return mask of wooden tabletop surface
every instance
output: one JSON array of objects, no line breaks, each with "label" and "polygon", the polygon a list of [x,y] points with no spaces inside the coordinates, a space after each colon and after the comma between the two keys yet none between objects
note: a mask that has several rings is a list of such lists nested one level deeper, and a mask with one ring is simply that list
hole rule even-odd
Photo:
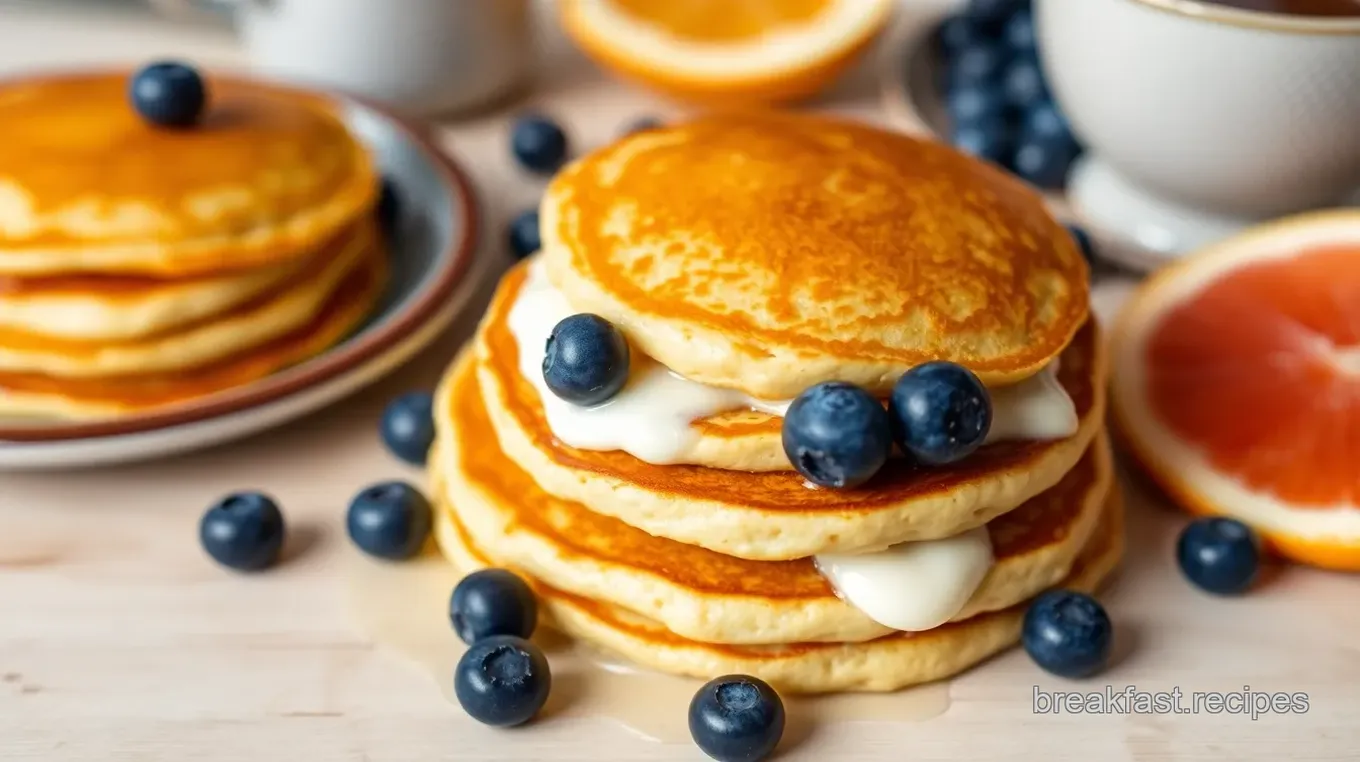
[{"label": "wooden tabletop surface", "polygon": [[[420,476],[383,454],[375,433],[382,403],[403,389],[429,386],[462,341],[481,303],[420,359],[374,388],[283,429],[209,451],[149,464],[64,474],[0,475],[0,760],[53,760],[238,762],[245,759],[374,762],[450,760],[698,760],[704,757],[684,739],[644,740],[610,719],[553,711],[530,727],[504,732],[479,726],[446,701],[434,681],[358,629],[346,601],[345,568],[355,554],[343,535],[342,510],[354,490],[379,478]],[[850,722],[802,712],[782,758],[815,760],[1223,760],[1272,759],[1353,760],[1360,757],[1360,608],[1354,607],[1356,579],[1294,569],[1280,570],[1260,591],[1243,600],[1217,601],[1190,590],[1176,573],[1170,550],[1182,519],[1136,485],[1130,488],[1130,557],[1108,602],[1121,640],[1117,665],[1093,681],[1069,684],[1043,675],[1020,653],[1008,654],[948,684],[948,710],[928,720]],[[226,67],[243,63],[227,31],[178,27],[111,6],[104,11],[31,1],[0,5],[0,73],[175,55]],[[279,497],[293,530],[286,564],[264,575],[242,578],[207,562],[196,541],[196,523],[205,506],[222,493],[243,488],[265,489]],[[550,40],[543,77],[530,99],[565,122],[580,146],[602,142],[637,115],[674,113],[673,107],[608,81],[557,41]],[[501,230],[510,213],[535,202],[541,188],[511,168],[504,143],[509,109],[437,127],[443,144],[471,172],[488,212],[489,234],[483,255],[503,262]],[[1181,692],[1188,708],[1194,692],[1306,693],[1307,713],[1249,715],[1195,711],[1180,714],[1068,714],[1036,713],[1036,691],[1112,691]],[[879,119],[873,73],[866,68],[821,106]],[[1101,284],[1099,307],[1112,310],[1127,282]]]}]

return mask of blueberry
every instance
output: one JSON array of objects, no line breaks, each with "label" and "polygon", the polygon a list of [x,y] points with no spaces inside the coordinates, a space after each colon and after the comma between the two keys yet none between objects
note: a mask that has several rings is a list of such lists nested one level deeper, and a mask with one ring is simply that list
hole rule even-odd
[{"label": "blueberry", "polygon": [[1022,134],[1028,137],[1041,138],[1059,138],[1075,142],[1071,129],[1064,115],[1052,100],[1045,99],[1033,102],[1025,109],[1022,121]]},{"label": "blueberry", "polygon": [[1013,145],[1013,131],[1009,122],[999,115],[975,121],[953,125],[950,135],[950,142],[958,150],[971,156],[1003,165],[1011,156],[1011,149]]},{"label": "blueberry", "polygon": [[379,223],[383,231],[388,234],[396,229],[400,206],[399,193],[393,181],[389,178],[384,177],[381,182],[379,199],[377,207],[377,214]]},{"label": "blueberry", "polygon": [[548,662],[540,648],[526,639],[504,635],[483,639],[469,647],[456,665],[454,679],[455,694],[464,711],[475,720],[487,725],[504,727],[523,724],[532,718],[545,704],[551,688],[551,675]]},{"label": "blueberry", "polygon": [[539,219],[539,213],[537,209],[529,209],[522,212],[513,218],[508,229],[508,238],[511,251],[515,258],[522,259],[531,255],[539,250],[541,246]]},{"label": "blueberry", "polygon": [[961,51],[990,39],[987,33],[977,22],[966,16],[958,15],[949,18],[942,23],[936,32],[938,44],[947,59],[954,59]]},{"label": "blueberry", "polygon": [[414,465],[422,465],[426,463],[428,452],[434,440],[433,406],[432,395],[428,392],[408,392],[392,400],[383,411],[380,423],[380,432],[382,440],[391,453],[400,459]]},{"label": "blueberry", "polygon": [[797,397],[788,409],[782,423],[782,443],[784,451],[796,470],[814,484],[835,488],[855,487],[867,481],[879,471],[890,455],[892,442],[888,415],[881,403],[865,390],[845,382],[824,382],[808,388]]},{"label": "blueberry", "polygon": [[421,492],[406,482],[393,481],[372,485],[361,490],[352,500],[347,510],[346,527],[350,538],[359,549],[372,556],[389,560],[403,560],[416,555],[424,544],[430,532],[432,521],[432,510],[429,502]]},{"label": "blueberry", "polygon": [[963,13],[968,17],[979,23],[989,25],[999,25],[1004,23],[1015,13],[1026,8],[1028,4],[1025,0],[968,0]]},{"label": "blueberry", "polygon": [[952,59],[948,68],[948,83],[951,90],[966,86],[999,82],[1008,59],[1001,45],[988,43],[980,43],[962,50]]},{"label": "blueberry", "polygon": [[524,638],[531,637],[537,622],[537,610],[536,601],[530,588],[519,576],[505,569],[491,568],[474,572],[463,578],[454,588],[449,603],[450,621],[455,632],[465,643],[472,644],[493,636],[508,635]]},{"label": "blueberry", "polygon": [[968,456],[983,444],[992,422],[992,405],[989,392],[972,372],[960,365],[944,361],[935,361],[916,366],[901,376],[892,390],[889,407],[889,416],[894,438],[903,451],[921,463],[939,465],[956,462]]},{"label": "blueberry", "polygon": [[660,128],[662,124],[661,120],[655,117],[647,116],[637,119],[626,126],[623,134],[628,135]]},{"label": "blueberry", "polygon": [[709,681],[697,691],[689,706],[688,721],[691,736],[701,751],[719,762],[756,762],[767,758],[778,744],[785,726],[785,710],[779,695],[766,683],[758,678],[741,675],[728,675]]},{"label": "blueberry", "polygon": [[217,502],[202,517],[199,529],[200,541],[205,551],[218,563],[230,568],[247,571],[259,570],[272,565],[278,558],[285,536],[284,519],[275,501],[268,496],[257,492],[241,492],[228,495]]},{"label": "blueberry", "polygon": [[628,378],[630,355],[628,343],[620,331],[607,320],[593,314],[578,314],[563,319],[554,327],[546,344],[542,370],[546,385],[558,397],[578,405],[589,406],[606,402],[622,389]]},{"label": "blueberry", "polygon": [[1088,677],[1103,669],[1109,660],[1113,631],[1112,624],[1104,608],[1090,596],[1069,590],[1053,590],[1040,595],[1030,605],[1024,617],[1022,629],[1022,642],[1027,653],[1043,669],[1057,676],[1071,678]]},{"label": "blueberry", "polygon": [[1003,38],[1008,47],[1016,54],[1025,55],[1033,55],[1036,48],[1036,40],[1035,29],[1031,10],[1027,8],[1020,8],[1004,22]]},{"label": "blueberry", "polygon": [[1081,253],[1089,264],[1095,264],[1096,259],[1094,245],[1088,233],[1082,228],[1074,224],[1067,224],[1066,228],[1075,241]]},{"label": "blueberry", "polygon": [[1001,89],[995,85],[980,84],[976,85],[961,86],[948,94],[946,104],[953,124],[963,126],[1005,118],[1008,104]]},{"label": "blueberry", "polygon": [[183,63],[172,61],[163,61],[150,64],[139,70],[132,78],[129,89],[129,94],[135,109],[149,122],[165,127],[188,127],[198,122],[204,110],[207,97],[204,81],[195,69]]},{"label": "blueberry", "polygon": [[1069,138],[1056,137],[1046,138],[1027,136],[1019,144],[1010,164],[1012,171],[1017,175],[1038,188],[1047,189],[1060,189],[1065,185],[1069,169],[1080,151],[1076,144]]},{"label": "blueberry", "polygon": [[1180,535],[1177,546],[1177,559],[1182,572],[1196,586],[1208,592],[1223,595],[1232,595],[1246,591],[1256,579],[1260,565],[1261,551],[1257,538],[1250,528],[1241,522],[1233,519],[1213,517],[1199,519],[1189,524]]},{"label": "blueberry", "polygon": [[512,152],[519,162],[527,169],[542,174],[550,174],[557,171],[566,161],[568,150],[567,137],[561,128],[553,121],[543,116],[530,115],[522,117],[513,124],[511,139]]},{"label": "blueberry", "polygon": [[1010,62],[1003,73],[1002,85],[1007,101],[1013,106],[1020,109],[1026,109],[1035,104],[1049,100],[1048,90],[1040,64],[1033,56],[1021,56]]}]

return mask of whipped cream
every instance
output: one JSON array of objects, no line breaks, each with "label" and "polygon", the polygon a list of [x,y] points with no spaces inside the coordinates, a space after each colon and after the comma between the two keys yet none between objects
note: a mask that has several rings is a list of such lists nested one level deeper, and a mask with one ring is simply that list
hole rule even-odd
[{"label": "whipped cream", "polygon": [[[646,356],[633,352],[629,380],[620,393],[603,405],[582,408],[557,397],[547,387],[540,369],[546,342],[557,322],[577,312],[549,281],[542,260],[531,262],[523,285],[508,316],[508,328],[518,344],[519,371],[539,393],[549,428],[557,439],[570,446],[590,450],[621,450],[651,464],[673,464],[692,446],[698,435],[691,422],[731,410],[752,409],[783,417],[793,400],[761,400],[735,390],[711,386],[684,378]],[[993,419],[986,441],[1062,439],[1076,433],[1079,422],[1073,401],[1056,379],[1056,361],[1033,376],[1017,384],[992,391]]]},{"label": "whipped cream", "polygon": [[938,540],[901,543],[881,551],[858,554],[821,554],[815,557],[816,566],[842,599],[885,627],[902,631],[924,631],[947,623],[963,609],[985,577],[994,562],[990,537],[985,526],[955,536]]}]

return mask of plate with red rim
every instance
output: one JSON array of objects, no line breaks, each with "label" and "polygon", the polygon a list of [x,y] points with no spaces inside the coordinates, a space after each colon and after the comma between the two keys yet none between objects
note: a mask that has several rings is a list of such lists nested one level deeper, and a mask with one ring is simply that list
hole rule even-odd
[{"label": "plate with red rim", "polygon": [[391,281],[376,312],[346,339],[316,357],[237,388],[159,410],[94,421],[55,421],[48,419],[0,419],[0,470],[41,470],[83,467],[146,460],[216,445],[271,428],[324,407],[390,373],[432,342],[464,307],[481,276],[477,250],[481,225],[479,206],[466,173],[434,145],[425,130],[377,104],[344,96],[332,96],[340,105],[347,124],[368,147],[399,198],[398,215],[389,244]]}]

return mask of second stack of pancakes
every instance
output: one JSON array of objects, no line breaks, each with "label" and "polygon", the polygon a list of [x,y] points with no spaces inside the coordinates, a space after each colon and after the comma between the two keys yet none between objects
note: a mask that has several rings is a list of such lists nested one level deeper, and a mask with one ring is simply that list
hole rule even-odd
[{"label": "second stack of pancakes", "polygon": [[[506,275],[472,345],[455,361],[435,397],[438,439],[430,460],[442,549],[461,569],[506,566],[529,578],[556,628],[650,668],[703,678],[750,673],[790,692],[893,689],[950,676],[1016,643],[1026,602],[1054,585],[1092,592],[1114,570],[1122,551],[1122,521],[1103,424],[1105,362],[1088,306],[1087,267],[1073,241],[1033,192],[1002,173],[943,147],[845,122],[792,114],[717,115],[636,135],[576,162],[554,179],[542,207],[544,249]],[[870,482],[852,489],[815,488],[793,469],[781,444],[781,413],[803,389],[825,380],[851,381],[885,398],[902,372],[932,359],[968,366],[990,389],[995,415],[987,444],[957,464],[927,467],[898,454]],[[600,315],[622,329],[633,349],[629,383],[601,408],[578,408],[550,394],[541,376],[545,339],[558,320],[578,312]]]},{"label": "second stack of pancakes", "polygon": [[325,97],[242,80],[209,78],[209,106],[200,123],[176,129],[149,123],[129,100],[127,73],[115,72],[22,79],[0,85],[0,326],[0,416],[85,421],[157,411],[236,389],[319,354],[342,339],[374,311],[386,284],[387,260],[375,214],[380,184],[373,157],[345,124],[339,104]]}]

